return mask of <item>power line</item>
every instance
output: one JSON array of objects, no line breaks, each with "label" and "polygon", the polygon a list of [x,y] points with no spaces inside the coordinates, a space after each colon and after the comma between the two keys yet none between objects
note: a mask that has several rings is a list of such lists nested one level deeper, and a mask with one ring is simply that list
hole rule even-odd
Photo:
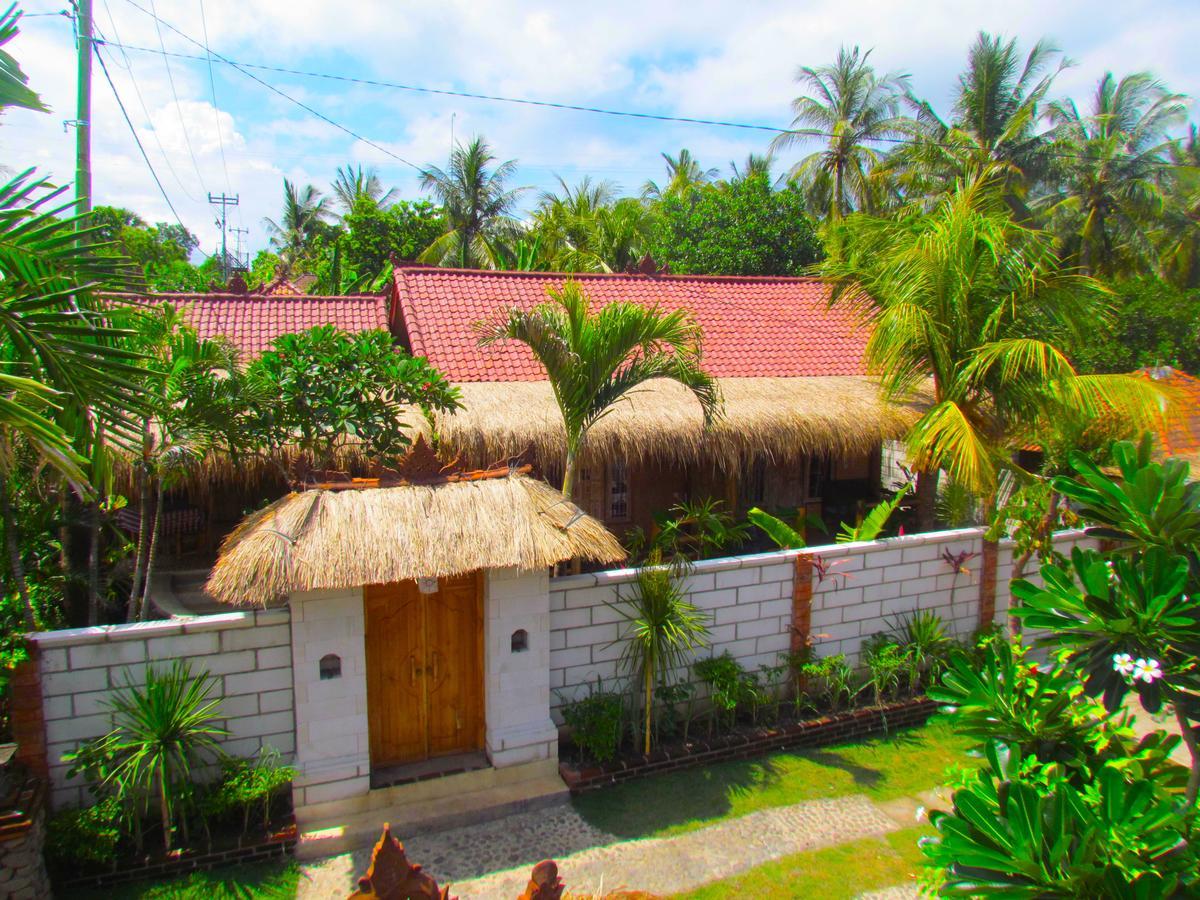
[{"label": "power line", "polygon": [[96,56],[107,81],[144,161],[152,176],[154,181],[173,215],[180,226],[186,229],[175,207],[166,191],[149,158],[108,70],[99,46],[96,46]]},{"label": "power line", "polygon": [[[159,25],[157,15],[155,15],[155,25],[160,47],[164,52],[163,60],[168,82],[175,106],[183,137],[201,190],[207,191],[190,138],[179,100],[168,56],[165,55],[165,45]],[[154,0],[149,0],[152,10],[154,10]]]},{"label": "power line", "polygon": [[232,191],[226,159],[220,119],[220,111],[218,106],[213,69],[212,57],[207,28],[204,0],[199,0],[199,5],[207,59],[209,80],[218,142],[227,191]]},{"label": "power line", "polygon": [[[425,168],[417,165],[334,120],[310,106],[296,99],[277,87],[251,73],[237,63],[205,47],[201,43],[132,0],[125,1],[194,45],[206,49],[217,59],[229,65],[247,77],[263,86],[330,125],[405,165],[423,173]],[[165,49],[159,52],[167,54]],[[191,57],[199,60],[203,57]]]},{"label": "power line", "polygon": [[[116,42],[110,42],[105,39],[102,31],[96,25],[96,30],[100,35],[100,39],[92,38],[95,44],[103,43],[118,46],[124,63],[123,67],[127,72],[136,97],[147,122],[153,123],[153,119],[145,101],[132,68],[132,64],[124,48],[120,42],[120,37],[117,25],[107,0],[103,0],[105,11],[108,16],[116,38]],[[166,151],[157,128],[151,127],[150,131],[159,150],[162,158],[175,181],[188,199],[196,203],[197,199],[183,182]]]},{"label": "power line", "polygon": [[[218,60],[239,70],[249,77],[254,78],[249,69],[425,94],[580,112],[615,117],[783,134],[798,133],[793,128],[757,123],[658,114],[533,99],[425,87],[324,72],[309,71],[258,63],[234,61],[214,53]],[[961,149],[956,145],[938,141],[899,137],[871,137],[868,142],[901,145],[923,143],[950,149]],[[129,45],[126,49],[153,54],[165,53],[176,58],[203,61],[204,56]],[[1103,158],[1048,150],[1046,154],[1056,158],[1098,162],[1105,162]],[[1195,168],[1189,165],[1164,161],[1152,163],[1159,168]],[[837,137],[833,132],[805,131],[805,137]],[[195,40],[164,23],[186,39],[197,44]],[[283,93],[267,83],[255,78],[278,93]],[[125,0],[135,6],[133,0]],[[289,97],[292,102],[303,105]],[[411,166],[407,160],[400,160]],[[316,114],[327,121],[326,117]]]}]

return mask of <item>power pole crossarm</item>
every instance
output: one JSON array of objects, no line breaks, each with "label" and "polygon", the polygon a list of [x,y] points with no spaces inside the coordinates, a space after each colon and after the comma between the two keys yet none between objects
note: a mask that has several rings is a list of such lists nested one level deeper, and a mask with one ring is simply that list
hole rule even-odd
[{"label": "power pole crossarm", "polygon": [[221,230],[221,262],[222,280],[227,283],[230,276],[230,268],[227,247],[227,209],[231,206],[239,206],[239,196],[235,195],[231,197],[223,193],[218,196],[208,193],[208,203],[221,206],[221,217],[219,222]]}]

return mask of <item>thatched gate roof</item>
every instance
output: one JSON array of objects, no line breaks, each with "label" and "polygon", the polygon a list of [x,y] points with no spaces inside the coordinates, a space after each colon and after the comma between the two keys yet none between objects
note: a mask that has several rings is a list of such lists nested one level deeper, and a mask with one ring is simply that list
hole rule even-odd
[{"label": "thatched gate roof", "polygon": [[221,602],[243,605],[275,603],[292,592],[345,588],[424,577],[443,577],[482,569],[514,567],[532,570],[577,557],[601,563],[620,561],[626,555],[612,534],[543,482],[518,474],[500,477],[435,484],[341,490],[315,489],[292,493],[249,517],[225,540],[206,589]]}]

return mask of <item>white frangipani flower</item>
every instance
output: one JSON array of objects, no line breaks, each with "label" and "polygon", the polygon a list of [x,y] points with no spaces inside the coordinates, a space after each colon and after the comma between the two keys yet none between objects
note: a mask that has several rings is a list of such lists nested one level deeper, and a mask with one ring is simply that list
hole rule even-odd
[{"label": "white frangipani flower", "polygon": [[1142,659],[1140,658],[1134,661],[1133,674],[1134,679],[1140,679],[1146,683],[1151,683],[1156,680],[1162,678],[1164,674],[1158,661],[1153,659]]},{"label": "white frangipani flower", "polygon": [[1134,662],[1132,656],[1127,653],[1118,653],[1113,656],[1113,669],[1124,676],[1128,676],[1132,674],[1134,670]]}]

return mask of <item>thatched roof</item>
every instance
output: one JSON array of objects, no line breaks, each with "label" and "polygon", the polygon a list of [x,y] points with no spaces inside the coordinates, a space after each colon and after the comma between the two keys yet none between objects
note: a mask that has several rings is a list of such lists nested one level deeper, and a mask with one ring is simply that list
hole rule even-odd
[{"label": "thatched roof", "polygon": [[514,473],[505,477],[429,485],[409,485],[351,490],[309,490],[287,496],[244,520],[227,538],[207,584],[207,592],[222,602],[242,605],[274,603],[292,592],[344,588],[432,576],[443,577],[482,569],[512,567],[535,569],[576,557],[607,564],[625,558],[618,541],[598,521],[586,515],[545,483]]},{"label": "thatched roof", "polygon": [[[900,439],[920,414],[918,405],[889,403],[882,396],[877,382],[865,375],[788,378],[718,378],[724,401],[723,414],[706,430],[700,406],[688,390],[671,381],[654,381],[627,397],[590,429],[585,447],[592,457],[691,464],[704,463],[735,469],[758,453],[777,461],[790,461],[812,454],[846,455],[871,452],[884,440]],[[565,455],[565,431],[548,382],[461,383],[464,410],[435,416],[442,447],[460,455],[464,465],[485,466],[522,453],[543,466],[560,464]]]}]

